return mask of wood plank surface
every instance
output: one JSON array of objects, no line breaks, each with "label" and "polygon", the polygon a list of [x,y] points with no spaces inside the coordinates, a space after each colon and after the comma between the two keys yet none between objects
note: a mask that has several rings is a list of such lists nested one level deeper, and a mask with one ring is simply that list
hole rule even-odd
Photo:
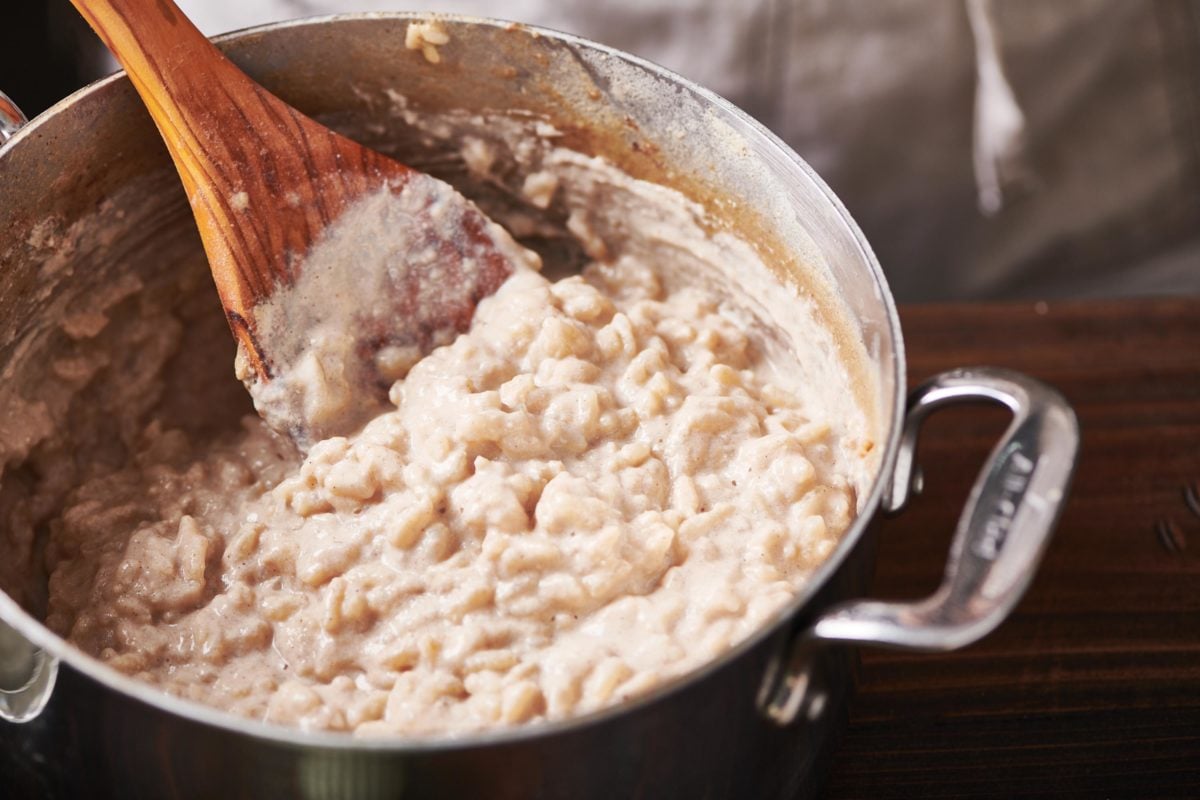
[{"label": "wood plank surface", "polygon": [[[1034,585],[1012,616],[994,635],[963,651],[941,656],[864,650],[859,689],[843,741],[830,773],[827,794],[833,798],[1078,796],[1118,798],[1200,797],[1200,297],[1170,299],[907,307],[902,310],[911,385],[948,368],[979,364],[1013,367],[1060,389],[1079,414],[1083,438],[1079,465],[1065,514]],[[882,528],[874,594],[888,598],[910,598],[928,593],[938,582],[953,527],[977,469],[1007,421],[1005,412],[984,406],[940,412],[926,424],[920,454],[927,491]]]}]

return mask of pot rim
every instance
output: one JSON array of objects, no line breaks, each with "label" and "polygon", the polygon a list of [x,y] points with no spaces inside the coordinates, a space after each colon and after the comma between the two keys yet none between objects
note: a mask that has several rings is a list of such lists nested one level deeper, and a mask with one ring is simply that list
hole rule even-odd
[{"label": "pot rim", "polygon": [[[311,16],[250,27],[212,37],[218,47],[279,30],[377,19],[392,22],[436,19],[472,25],[521,30],[574,47],[583,47],[620,60],[670,82],[732,118],[798,172],[830,206],[852,237],[860,260],[870,269],[878,295],[884,305],[893,348],[891,418],[877,472],[866,500],[849,530],[797,595],[754,632],[711,661],[691,671],[668,680],[632,700],[566,719],[482,730],[466,734],[356,738],[352,733],[307,730],[248,718],[195,701],[184,699],[117,671],[50,631],[0,590],[0,617],[33,643],[98,683],[170,714],[235,733],[289,746],[402,754],[434,753],[522,742],[568,733],[603,723],[662,701],[734,662],[793,621],[854,550],[880,506],[896,460],[903,424],[906,393],[906,364],[904,344],[895,303],[881,266],[858,225],[825,181],[779,137],[730,101],[674,72],[638,56],[571,34],[533,25],[471,15],[422,12],[359,12]],[[0,157],[83,98],[128,78],[123,69],[73,92],[30,121],[0,147]]]}]

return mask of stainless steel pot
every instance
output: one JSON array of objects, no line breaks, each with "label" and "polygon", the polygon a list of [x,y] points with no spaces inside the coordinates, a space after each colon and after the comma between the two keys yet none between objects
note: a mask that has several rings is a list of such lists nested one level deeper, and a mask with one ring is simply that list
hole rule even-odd
[{"label": "stainless steel pot", "polygon": [[[383,99],[390,89],[401,90],[414,110],[516,108],[545,116],[564,132],[565,145],[606,156],[632,174],[674,186],[715,211],[779,268],[781,283],[800,277],[820,302],[842,305],[852,322],[845,334],[866,347],[869,363],[866,381],[881,433],[880,471],[857,522],[807,588],[769,625],[710,665],[635,702],[579,719],[447,740],[365,741],[267,726],[161,694],[72,649],[5,593],[0,602],[0,763],[7,796],[118,797],[654,797],[793,797],[812,793],[845,712],[855,644],[939,651],[968,645],[998,625],[1024,592],[1049,538],[1073,469],[1079,434],[1073,413],[1058,394],[1027,377],[994,369],[968,368],[939,376],[905,399],[904,351],[896,313],[881,270],[861,233],[829,188],[779,140],[724,100],[649,63],[572,36],[484,20],[446,18],[451,39],[436,67],[403,46],[409,14],[331,17],[269,26],[222,38],[221,45],[249,73],[296,106],[383,148],[404,137],[402,120]],[[36,324],[126,270],[140,274],[147,291],[172,287],[191,262],[191,277],[204,272],[186,204],[157,135],[123,75],[116,75],[75,94],[23,127],[17,110],[0,97],[0,187],[0,371],[34,400],[54,340]],[[899,510],[920,484],[914,453],[919,426],[930,412],[948,403],[981,400],[1004,403],[1015,415],[966,502],[940,590],[916,604],[860,600],[873,559],[875,516]],[[104,236],[71,235],[89,220],[102,221]],[[7,471],[0,481],[37,479]]]}]

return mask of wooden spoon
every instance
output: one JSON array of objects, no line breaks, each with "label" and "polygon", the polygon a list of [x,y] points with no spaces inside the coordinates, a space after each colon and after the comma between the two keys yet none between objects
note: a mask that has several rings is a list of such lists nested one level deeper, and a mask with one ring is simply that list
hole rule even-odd
[{"label": "wooden spoon", "polygon": [[[295,110],[250,79],[210,43],[171,0],[71,0],[124,67],[164,139],[185,186],[229,323],[259,381],[267,383],[294,365],[283,363],[270,333],[262,331],[254,312],[281,288],[295,284],[305,256],[327,228],[358,200],[388,188],[396,194],[421,181],[441,183],[341,136]],[[513,270],[511,247],[496,244],[496,227],[471,203],[454,192],[453,235],[436,240],[438,292],[418,291],[420,281],[410,276],[389,283],[395,314],[388,319],[364,321],[362,357],[369,360],[372,350],[388,345],[417,346],[424,353],[446,338],[445,330],[462,331],[469,323],[477,301],[494,291]],[[310,440],[302,424],[291,432]],[[419,246],[430,253],[428,236]]]}]

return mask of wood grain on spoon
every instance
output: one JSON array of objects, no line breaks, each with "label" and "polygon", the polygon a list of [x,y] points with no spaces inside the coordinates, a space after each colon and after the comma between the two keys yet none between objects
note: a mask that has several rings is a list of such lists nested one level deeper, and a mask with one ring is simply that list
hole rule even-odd
[{"label": "wood grain on spoon", "polygon": [[[353,201],[388,187],[397,192],[413,180],[433,180],[340,135],[298,112],[250,79],[212,45],[170,0],[71,0],[120,61],[160,130],[185,186],[229,322],[260,381],[269,381],[281,366],[273,360],[271,344],[257,335],[254,309],[280,288],[294,284],[304,254]],[[502,255],[477,259],[468,273],[456,268],[455,253],[462,253],[461,244],[449,248],[440,274],[453,290],[440,292],[435,316],[458,331],[468,324],[477,300],[495,290],[512,269]],[[464,199],[463,235],[475,253],[490,247],[486,217]],[[397,318],[394,338],[428,349],[435,338],[426,313],[420,330],[403,330],[406,320]],[[398,298],[397,309],[411,308],[411,298]]]}]

